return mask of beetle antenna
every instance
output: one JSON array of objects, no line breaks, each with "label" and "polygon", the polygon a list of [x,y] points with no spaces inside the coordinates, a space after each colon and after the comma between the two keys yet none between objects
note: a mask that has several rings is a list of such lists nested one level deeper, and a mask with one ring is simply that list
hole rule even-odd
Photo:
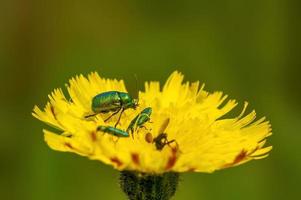
[{"label": "beetle antenna", "polygon": [[139,93],[138,88],[138,79],[137,74],[134,74],[135,79],[136,83],[135,90],[136,88],[137,96],[137,106],[139,103],[139,95],[138,91]]}]

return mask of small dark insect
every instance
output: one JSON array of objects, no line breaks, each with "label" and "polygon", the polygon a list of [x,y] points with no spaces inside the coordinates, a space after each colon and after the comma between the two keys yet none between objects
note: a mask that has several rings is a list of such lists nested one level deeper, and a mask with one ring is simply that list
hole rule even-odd
[{"label": "small dark insect", "polygon": [[166,144],[167,145],[170,146],[171,143],[175,143],[177,144],[175,140],[174,139],[169,141],[168,142],[167,135],[166,133],[162,133],[160,134],[156,137],[153,140],[153,144],[154,142],[157,150],[162,150]]},{"label": "small dark insect", "polygon": [[167,138],[167,133],[164,133],[164,132],[168,125],[170,121],[168,117],[163,123],[160,129],[159,130],[159,135],[156,137],[154,139],[151,133],[147,133],[145,136],[145,138],[146,142],[150,143],[154,143],[156,147],[157,150],[161,151],[164,147],[166,145],[170,146],[172,148],[170,145],[171,143],[175,143],[178,149],[178,145],[175,139],[169,141]]}]

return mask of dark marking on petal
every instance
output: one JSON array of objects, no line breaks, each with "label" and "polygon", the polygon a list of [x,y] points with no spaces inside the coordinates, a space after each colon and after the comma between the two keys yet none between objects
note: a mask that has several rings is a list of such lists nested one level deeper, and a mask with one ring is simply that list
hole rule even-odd
[{"label": "dark marking on petal", "polygon": [[64,145],[73,150],[74,150],[74,148],[70,143],[66,142],[65,141]]},{"label": "dark marking on petal", "polygon": [[132,153],[131,156],[133,162],[137,165],[141,164],[140,163],[139,154],[135,153]]},{"label": "dark marking on petal", "polygon": [[234,165],[240,162],[246,158],[247,156],[247,152],[244,150],[242,150],[235,158],[232,164],[233,165]]},{"label": "dark marking on petal", "polygon": [[187,172],[193,172],[197,169],[193,167],[192,167],[188,169]]},{"label": "dark marking on petal", "polygon": [[78,149],[72,146],[71,143],[67,142],[65,142],[64,145],[72,150],[77,152],[81,154],[91,156],[95,154],[93,152],[89,153],[89,152],[81,150],[82,149]]},{"label": "dark marking on petal", "polygon": [[176,156],[171,156],[169,159],[165,168],[165,170],[168,170],[172,168],[175,164],[177,159]]},{"label": "dark marking on petal", "polygon": [[231,163],[226,164],[222,167],[225,168],[231,167],[237,164],[246,158],[248,154],[247,153],[245,150],[242,150],[235,158],[232,163]]},{"label": "dark marking on petal", "polygon": [[117,167],[119,167],[123,164],[117,157],[113,157],[110,159],[113,163],[117,164]]},{"label": "dark marking on petal", "polygon": [[172,154],[169,158],[165,168],[165,170],[168,170],[172,168],[175,164],[177,160],[177,149],[172,149]]},{"label": "dark marking on petal", "polygon": [[97,139],[96,133],[94,131],[92,132],[91,133],[91,138],[94,143]]},{"label": "dark marking on petal", "polygon": [[225,168],[231,167],[241,162],[247,158],[249,156],[259,149],[258,146],[250,152],[245,151],[247,150],[242,150],[235,158],[232,163],[231,163],[226,164],[222,167]]}]

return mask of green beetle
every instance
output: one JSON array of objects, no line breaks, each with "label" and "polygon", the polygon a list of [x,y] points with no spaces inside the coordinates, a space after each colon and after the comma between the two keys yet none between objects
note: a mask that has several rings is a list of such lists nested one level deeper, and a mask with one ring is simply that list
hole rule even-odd
[{"label": "green beetle", "polygon": [[108,117],[105,121],[105,122],[109,120],[111,117],[115,115],[121,111],[121,112],[117,121],[114,127],[116,127],[117,126],[124,111],[129,108],[135,109],[138,105],[138,100],[131,97],[128,93],[116,91],[109,91],[107,92],[101,93],[93,97],[92,101],[91,108],[94,113],[94,114],[86,116],[86,118],[93,116],[94,116],[100,113],[104,113],[113,112],[113,114]]},{"label": "green beetle", "polygon": [[144,124],[150,120],[150,116],[152,112],[152,108],[150,107],[148,107],[146,108],[139,113],[130,123],[127,129],[127,132],[131,132],[133,134],[135,126],[137,131],[138,128],[140,128],[144,127],[145,128]]},{"label": "green beetle", "polygon": [[108,126],[98,126],[97,129],[97,131],[101,131],[105,133],[119,137],[129,137],[129,133],[120,129],[114,128],[116,127]]}]

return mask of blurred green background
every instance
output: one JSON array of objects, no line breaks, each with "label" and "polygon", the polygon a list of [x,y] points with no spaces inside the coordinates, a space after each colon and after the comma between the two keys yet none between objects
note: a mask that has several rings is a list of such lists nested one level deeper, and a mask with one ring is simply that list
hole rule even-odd
[{"label": "blurred green background", "polygon": [[301,165],[300,152],[301,134],[299,128],[301,123],[300,38],[300,6],[298,1],[287,0],[219,1],[166,0],[136,1],[109,0],[105,1],[80,1],[2,0],[0,4],[0,65],[1,69],[0,86],[1,123],[0,142],[0,191],[1,199],[44,200],[60,199],[69,200],[125,199],[117,184],[118,174],[112,167],[73,154],[54,152],[44,143],[42,129],[47,126],[30,116],[34,105],[44,106],[47,100],[47,96],[54,88],[63,87],[70,77],[80,73],[86,74],[95,70],[101,73],[104,77],[125,79],[130,92],[136,92],[134,73],[138,76],[139,89],[143,89],[143,82],[147,80],[160,80],[162,84],[174,69],[184,72],[187,81],[201,80],[209,91],[220,90],[241,102],[248,99],[251,108],[255,108],[259,117],[266,116],[271,121],[274,135],[268,139],[274,148],[270,156],[266,159],[210,174],[192,173],[183,174],[178,191],[174,199],[204,200],[235,199],[254,200],[297,199],[300,194]]}]

